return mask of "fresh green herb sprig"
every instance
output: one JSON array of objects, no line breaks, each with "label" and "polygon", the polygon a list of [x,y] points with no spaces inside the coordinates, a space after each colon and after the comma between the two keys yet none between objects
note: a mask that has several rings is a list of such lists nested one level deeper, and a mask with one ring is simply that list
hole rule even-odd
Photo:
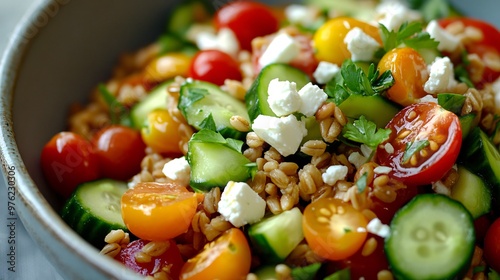
[{"label": "fresh green herb sprig", "polygon": [[419,140],[417,141],[411,142],[406,144],[405,152],[404,152],[403,156],[402,161],[404,164],[410,161],[411,157],[418,152],[428,146],[429,146],[430,142],[427,140]]},{"label": "fresh green herb sprig", "polygon": [[[397,47],[404,46],[410,47],[417,50],[422,49],[429,49],[438,52],[437,47],[440,43],[430,37],[429,33],[423,31],[423,26],[421,22],[407,22],[400,26],[399,31],[389,31],[384,25],[380,24],[381,36],[383,44],[383,52],[387,52]],[[380,52],[377,56],[381,56]]]},{"label": "fresh green herb sprig", "polygon": [[377,128],[376,124],[368,120],[363,115],[357,120],[352,123],[348,123],[344,126],[343,135],[346,139],[359,143],[364,144],[373,149],[375,149],[379,144],[388,139],[391,133],[390,129]]},{"label": "fresh green herb sprig", "polygon": [[132,124],[130,116],[130,111],[127,107],[117,100],[115,96],[110,92],[104,84],[98,84],[98,90],[105,103],[108,105],[112,124],[120,124],[125,126],[132,127]]}]

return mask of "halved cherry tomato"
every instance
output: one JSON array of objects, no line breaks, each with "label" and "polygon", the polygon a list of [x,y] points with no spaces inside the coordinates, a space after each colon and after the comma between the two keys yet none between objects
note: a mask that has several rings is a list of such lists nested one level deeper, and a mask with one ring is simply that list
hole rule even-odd
[{"label": "halved cherry tomato", "polygon": [[161,82],[175,77],[176,76],[185,76],[187,75],[191,59],[188,55],[181,53],[169,53],[153,59],[145,68],[144,71],[144,77],[146,81],[153,82]]},{"label": "halved cherry tomato", "polygon": [[472,27],[481,32],[483,36],[479,40],[470,42],[465,45],[466,50],[470,53],[477,54],[483,61],[485,65],[485,69],[482,80],[477,84],[480,85],[495,81],[500,75],[500,31],[494,26],[482,20],[468,17],[454,17],[450,18],[439,20],[439,24],[443,27],[446,27],[451,24],[461,23],[465,28]]},{"label": "halved cherry tomato", "polygon": [[347,45],[344,41],[346,34],[354,28],[357,27],[380,43],[382,42],[380,36],[378,28],[367,23],[352,18],[344,17],[340,17],[331,19],[321,26],[316,32],[313,39],[314,45],[316,52],[315,54],[318,61],[326,61],[340,65],[347,59],[351,58],[351,54],[347,47]]},{"label": "halved cherry tomato", "polygon": [[396,48],[386,53],[379,62],[378,67],[381,74],[390,69],[395,81],[394,85],[387,90],[387,97],[391,100],[401,105],[406,106],[416,103],[418,99],[423,97],[428,94],[424,90],[424,85],[429,76],[426,62],[416,50],[407,47],[405,48]]},{"label": "halved cherry tomato", "polygon": [[458,116],[434,103],[429,102],[416,104],[403,108],[385,127],[391,130],[390,138],[379,146],[377,150],[377,160],[379,164],[392,167],[392,171],[389,175],[399,180],[409,186],[417,186],[426,185],[441,179],[454,165],[459,153],[462,141],[462,133]]},{"label": "halved cherry tomato", "polygon": [[396,190],[396,200],[390,203],[387,203],[380,200],[375,196],[372,197],[372,203],[370,208],[376,215],[380,219],[383,224],[389,224],[397,211],[404,205],[412,199],[412,198],[423,191],[417,187],[406,187],[401,189]]},{"label": "halved cherry tomato", "polygon": [[250,51],[251,49],[251,43],[254,38],[267,35],[278,31],[279,25],[278,19],[269,7],[260,3],[245,1],[236,1],[222,7],[215,15],[215,22],[217,29],[226,28],[231,29],[237,38],[242,49]]},{"label": "halved cherry tomato", "polygon": [[100,177],[98,159],[90,142],[81,136],[71,132],[60,132],[51,138],[51,139],[43,148],[41,155],[41,165],[43,173],[51,188],[64,197],[67,198],[79,184],[89,181],[95,180]]},{"label": "halved cherry tomato", "polygon": [[383,270],[389,270],[389,265],[384,252],[384,239],[368,232],[367,240],[374,238],[376,242],[376,247],[373,252],[364,257],[361,250],[352,256],[343,260],[335,262],[328,262],[326,266],[327,274],[328,275],[332,274],[340,269],[349,268],[351,279],[379,280],[378,273]]},{"label": "halved cherry tomato", "polygon": [[141,130],[141,135],[144,142],[155,151],[159,153],[171,155],[180,155],[181,153],[180,145],[181,139],[179,131],[180,122],[173,118],[168,110],[164,109],[158,109],[149,113],[147,118],[146,125]]},{"label": "halved cherry tomato", "polygon": [[500,218],[497,218],[491,225],[488,230],[484,239],[484,256],[488,264],[492,269],[496,271],[500,271]]},{"label": "halved cherry tomato", "polygon": [[173,238],[187,231],[196,212],[198,201],[198,194],[188,191],[185,187],[170,183],[158,183],[149,182],[145,183],[138,183],[133,189],[129,189],[122,197],[121,202],[121,209],[123,220],[127,227],[133,234],[142,239],[155,241],[168,240]]},{"label": "halved cherry tomato", "polygon": [[238,80],[238,81],[242,80],[242,74],[241,74],[238,62],[228,54],[218,50],[208,50],[204,51],[200,51],[196,54],[191,63],[188,76],[194,79],[210,82],[219,85],[223,85],[226,79]]},{"label": "halved cherry tomato", "polygon": [[367,219],[361,212],[357,210],[350,204],[338,199],[330,198],[321,198],[310,204],[304,209],[303,224],[304,235],[308,244],[315,253],[324,258],[331,260],[341,260],[349,257],[355,254],[361,247],[366,239],[367,231],[359,231],[358,228],[365,228],[367,225]]},{"label": "halved cherry tomato", "polygon": [[145,150],[146,146],[142,140],[140,132],[128,127],[117,125],[112,125],[101,130],[93,137],[92,142],[99,160],[99,164],[102,175],[109,178],[120,180],[127,180],[140,171],[140,164],[145,155]]},{"label": "halved cherry tomato", "polygon": [[251,262],[251,251],[247,240],[243,232],[237,228],[231,228],[222,235],[212,242],[206,245],[204,249],[197,255],[186,262],[181,271],[180,280],[195,280],[216,279],[221,280],[244,279],[250,270]]},{"label": "halved cherry tomato", "polygon": [[125,248],[123,248],[115,258],[127,267],[144,276],[154,276],[154,273],[164,271],[169,276],[168,279],[178,279],[182,267],[184,262],[175,241],[165,241],[158,247],[161,248],[164,246],[164,252],[158,251],[155,252],[155,256],[151,256],[151,261],[147,262],[138,262],[136,259],[136,255],[141,252],[145,245],[151,242],[141,239],[130,242]]}]

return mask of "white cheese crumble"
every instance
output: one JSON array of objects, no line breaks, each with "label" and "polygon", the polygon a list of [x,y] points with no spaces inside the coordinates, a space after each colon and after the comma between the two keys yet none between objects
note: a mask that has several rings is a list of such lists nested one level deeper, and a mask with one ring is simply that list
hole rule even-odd
[{"label": "white cheese crumble", "polygon": [[336,64],[325,61],[320,61],[318,65],[313,74],[313,76],[317,83],[321,84],[325,84],[329,82],[339,71],[340,73],[340,67]]},{"label": "white cheese crumble", "polygon": [[326,171],[322,174],[322,178],[325,183],[326,184],[331,186],[335,185],[338,181],[343,180],[345,180],[348,172],[348,168],[346,166],[340,165],[333,165],[329,167],[328,167]]},{"label": "white cheese crumble", "polygon": [[302,101],[297,90],[295,82],[285,81],[281,81],[277,78],[270,81],[268,88],[268,103],[273,112],[278,116],[283,116],[291,114],[299,110],[301,106]]},{"label": "white cheese crumble", "polygon": [[179,158],[173,159],[167,162],[164,166],[162,170],[163,174],[169,179],[177,183],[182,186],[188,186],[190,182],[190,174],[191,170],[188,162],[184,156]]},{"label": "white cheese crumble", "polygon": [[443,182],[439,180],[439,181],[432,183],[432,188],[435,193],[442,194],[448,196],[452,195],[451,194],[451,190],[445,186]]},{"label": "white cheese crumble", "polygon": [[235,57],[238,53],[240,49],[239,43],[237,37],[231,29],[227,28],[221,28],[216,34],[209,32],[200,32],[196,38],[196,44],[200,50],[206,50],[213,49],[221,51],[226,53]]},{"label": "white cheese crumble", "polygon": [[273,39],[258,61],[259,65],[263,67],[272,63],[288,63],[298,56],[300,52],[300,46],[298,42],[291,36],[284,32],[281,32]]},{"label": "white cheese crumble", "polygon": [[252,128],[255,133],[266,142],[276,149],[281,155],[286,156],[294,154],[298,149],[302,140],[307,134],[307,130],[303,121],[299,121],[294,115],[289,115],[285,117],[276,117],[260,115],[253,121]]},{"label": "white cheese crumble", "polygon": [[359,169],[361,166],[362,165],[368,161],[368,159],[360,153],[358,152],[354,152],[350,154],[347,160],[357,168]]},{"label": "white cheese crumble", "polygon": [[387,225],[382,223],[379,218],[373,218],[368,224],[366,228],[368,232],[369,232],[376,235],[381,237],[384,238],[388,237],[390,233],[390,227]]},{"label": "white cheese crumble", "polygon": [[387,166],[376,166],[378,167],[374,168],[374,173],[377,174],[389,174],[392,170],[392,168]]},{"label": "white cheese crumble", "polygon": [[359,27],[355,27],[348,32],[345,37],[344,42],[351,54],[351,59],[354,61],[369,61],[373,60],[374,55],[376,51],[380,48],[380,44],[372,37],[367,34],[361,29]]},{"label": "white cheese crumble", "polygon": [[287,6],[284,10],[285,15],[289,22],[295,24],[301,25],[307,27],[313,25],[316,21],[320,15],[320,11],[315,7],[296,4],[292,4]]},{"label": "white cheese crumble", "polygon": [[455,51],[458,47],[460,43],[460,39],[452,34],[448,32],[438,24],[437,20],[433,20],[428,23],[426,30],[429,34],[431,38],[435,39],[439,43],[438,47],[437,47],[439,51],[446,51],[451,52]]},{"label": "white cheese crumble", "polygon": [[403,23],[408,22],[418,21],[422,19],[422,15],[418,12],[407,7],[404,3],[397,1],[386,1],[381,3],[376,7],[375,16],[378,22],[386,27],[390,31],[396,31],[400,28]]},{"label": "white cheese crumble", "polygon": [[266,202],[247,184],[243,182],[236,182],[230,181],[225,187],[218,204],[218,212],[228,221],[236,227],[240,227],[248,224],[252,224],[258,222],[264,217],[266,206]]},{"label": "white cheese crumble", "polygon": [[426,95],[418,100],[419,103],[426,102],[438,103],[438,102],[437,98],[432,95],[428,94],[429,95]]},{"label": "white cheese crumble", "polygon": [[434,94],[441,93],[448,91],[457,85],[457,82],[454,77],[454,67],[449,57],[437,57],[434,61],[429,68],[429,78],[424,85],[424,90],[428,93]]},{"label": "white cheese crumble", "polygon": [[298,94],[301,100],[301,105],[299,111],[301,113],[308,117],[313,116],[321,105],[326,101],[328,97],[326,93],[319,87],[310,82],[299,90]]}]

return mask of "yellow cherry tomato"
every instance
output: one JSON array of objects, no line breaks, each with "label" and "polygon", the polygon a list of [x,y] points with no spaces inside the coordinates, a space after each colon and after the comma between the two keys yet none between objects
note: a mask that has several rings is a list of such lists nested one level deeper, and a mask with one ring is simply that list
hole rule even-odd
[{"label": "yellow cherry tomato", "polygon": [[152,82],[159,82],[167,80],[175,77],[176,76],[187,76],[188,71],[191,61],[191,57],[185,54],[181,53],[168,53],[152,60],[146,67],[144,71],[144,75],[146,80]]},{"label": "yellow cherry tomato", "polygon": [[181,271],[180,280],[196,280],[215,279],[222,280],[245,279],[250,270],[251,262],[251,251],[247,240],[243,232],[237,228],[231,228],[214,241],[206,245],[204,250],[194,257],[188,260],[184,265]]},{"label": "yellow cherry tomato", "polygon": [[313,41],[315,50],[315,55],[318,61],[326,61],[340,65],[347,59],[351,58],[351,54],[347,47],[346,43],[344,43],[344,39],[347,33],[356,27],[358,27],[381,44],[382,43],[378,28],[369,24],[352,18],[344,17],[340,17],[338,18],[334,18],[328,21],[319,28],[314,35]]},{"label": "yellow cherry tomato", "polygon": [[121,202],[121,211],[124,222],[131,233],[140,238],[151,241],[165,241],[174,238],[187,231],[195,214],[200,194],[198,194],[188,191],[185,187],[171,183],[158,183],[149,182],[137,184],[133,189],[129,189],[122,197]]},{"label": "yellow cherry tomato", "polygon": [[396,48],[386,53],[379,62],[378,66],[380,73],[390,70],[395,81],[394,85],[387,91],[387,97],[391,100],[401,105],[406,106],[417,103],[418,99],[423,97],[427,94],[424,90],[424,85],[429,76],[426,63],[420,54],[416,50],[406,47],[404,48]]},{"label": "yellow cherry tomato", "polygon": [[361,212],[357,210],[350,204],[338,199],[330,198],[321,198],[310,204],[305,208],[303,218],[303,228],[305,239],[312,250],[321,257],[331,260],[340,260],[345,259],[353,255],[361,248],[365,241],[367,236],[366,230],[357,230],[360,228],[366,228],[367,224],[367,219]]},{"label": "yellow cherry tomato", "polygon": [[181,154],[180,144],[181,142],[181,138],[179,130],[181,123],[172,116],[168,110],[164,109],[156,109],[148,114],[146,122],[141,130],[141,135],[144,142],[156,152],[164,154],[175,155]]}]

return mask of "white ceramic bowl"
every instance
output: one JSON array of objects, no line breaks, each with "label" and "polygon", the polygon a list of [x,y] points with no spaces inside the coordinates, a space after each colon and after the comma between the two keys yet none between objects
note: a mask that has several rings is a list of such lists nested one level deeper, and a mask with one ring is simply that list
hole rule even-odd
[{"label": "white ceramic bowl", "polygon": [[[119,54],[136,49],[154,40],[163,28],[167,14],[178,1],[158,0],[139,1],[133,0],[107,1],[89,0],[43,0],[23,18],[3,57],[0,67],[1,111],[0,130],[3,173],[7,179],[10,166],[15,168],[15,179],[17,212],[31,236],[65,279],[134,279],[138,277],[106,257],[100,256],[97,250],[89,245],[68,227],[59,217],[55,209],[59,209],[61,204],[46,186],[39,167],[39,158],[43,145],[56,133],[65,128],[65,119],[69,105],[76,101],[84,102],[90,91],[97,83],[106,80]],[[494,16],[500,5],[498,0],[486,0],[466,1],[456,0],[457,6],[470,15],[486,19],[500,26],[499,18]],[[223,0],[212,0],[212,4],[220,6]]]}]

